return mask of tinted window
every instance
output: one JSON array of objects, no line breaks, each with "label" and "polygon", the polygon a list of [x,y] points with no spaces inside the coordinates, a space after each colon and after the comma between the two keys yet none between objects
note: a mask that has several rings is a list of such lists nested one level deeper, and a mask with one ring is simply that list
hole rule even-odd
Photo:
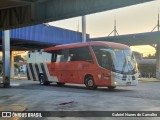
[{"label": "tinted window", "polygon": [[69,50],[67,49],[63,49],[62,52],[60,60],[60,62],[65,62],[70,61],[69,56]]},{"label": "tinted window", "polygon": [[58,50],[54,51],[51,51],[52,55],[52,62],[60,62],[60,61],[62,54],[62,50]]},{"label": "tinted window", "polygon": [[101,46],[92,46],[94,52],[98,63],[101,67],[105,68],[110,70],[112,66],[112,62],[111,55],[109,51],[105,51],[104,49],[109,49],[107,47]]},{"label": "tinted window", "polygon": [[52,62],[60,62],[75,61],[85,61],[93,63],[92,57],[91,55],[88,47],[80,47],[78,48],[65,49],[61,50],[51,51],[52,55]]},{"label": "tinted window", "polygon": [[93,63],[92,56],[91,55],[88,47],[82,47],[78,48],[75,48],[69,49],[69,53],[70,61],[85,61]]},{"label": "tinted window", "polygon": [[69,52],[69,50],[67,49],[62,49],[64,50],[59,50],[51,51],[52,55],[52,62],[65,62],[70,61]]}]

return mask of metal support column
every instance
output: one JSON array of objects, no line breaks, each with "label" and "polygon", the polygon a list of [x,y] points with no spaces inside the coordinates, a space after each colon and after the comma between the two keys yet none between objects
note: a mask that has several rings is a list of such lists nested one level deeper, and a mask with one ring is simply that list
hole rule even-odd
[{"label": "metal support column", "polygon": [[10,85],[10,31],[9,30],[5,30],[4,32],[3,30],[2,41],[2,49],[3,51],[2,50],[3,54],[3,87],[9,87]]},{"label": "metal support column", "polygon": [[86,16],[82,16],[82,42],[86,42]]}]

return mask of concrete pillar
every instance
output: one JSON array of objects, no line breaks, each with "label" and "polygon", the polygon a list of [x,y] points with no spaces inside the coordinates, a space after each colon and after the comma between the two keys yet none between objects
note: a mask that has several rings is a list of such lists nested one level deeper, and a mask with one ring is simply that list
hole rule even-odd
[{"label": "concrete pillar", "polygon": [[156,66],[156,78],[159,79],[160,79],[160,44],[157,44],[157,48],[156,51],[157,49],[157,53]]},{"label": "concrete pillar", "polygon": [[11,70],[10,77],[13,78],[14,78],[14,51],[11,51]]},{"label": "concrete pillar", "polygon": [[82,16],[82,42],[86,42],[86,16]]},{"label": "concrete pillar", "polygon": [[2,45],[3,59],[3,87],[9,87],[10,85],[10,31],[8,30],[6,30],[1,33],[3,33],[2,38]]}]

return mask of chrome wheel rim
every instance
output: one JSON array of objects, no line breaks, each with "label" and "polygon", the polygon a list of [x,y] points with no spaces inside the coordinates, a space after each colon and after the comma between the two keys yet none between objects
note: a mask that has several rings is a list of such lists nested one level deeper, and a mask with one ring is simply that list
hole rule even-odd
[{"label": "chrome wheel rim", "polygon": [[44,80],[43,81],[43,76],[41,76],[40,79],[40,83],[43,84]]},{"label": "chrome wheel rim", "polygon": [[88,80],[88,86],[91,86],[89,87],[93,86],[94,82],[93,84],[93,80],[89,79],[91,80]]}]

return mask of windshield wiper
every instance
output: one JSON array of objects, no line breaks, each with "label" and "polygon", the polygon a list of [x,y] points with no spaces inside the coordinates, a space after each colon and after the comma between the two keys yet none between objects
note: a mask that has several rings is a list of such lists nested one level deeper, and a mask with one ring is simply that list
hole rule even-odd
[{"label": "windshield wiper", "polygon": [[126,58],[124,63],[123,66],[121,73],[123,74],[126,66]]},{"label": "windshield wiper", "polygon": [[132,69],[134,69],[134,65],[133,67],[130,61],[128,61],[128,62]]}]

